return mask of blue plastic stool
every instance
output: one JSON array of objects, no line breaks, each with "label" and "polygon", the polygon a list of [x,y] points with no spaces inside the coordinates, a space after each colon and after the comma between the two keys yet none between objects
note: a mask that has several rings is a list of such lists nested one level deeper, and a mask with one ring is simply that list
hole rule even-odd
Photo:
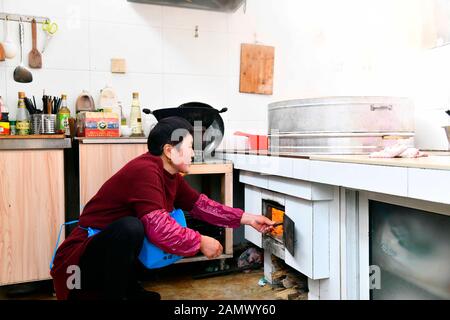
[{"label": "blue plastic stool", "polygon": [[[146,237],[144,239],[143,245],[138,258],[145,267],[149,269],[154,269],[161,268],[174,263],[182,258],[182,256],[171,254],[165,252],[161,249],[148,241]],[[185,217],[184,212],[180,209],[174,209],[170,214],[173,219],[179,224],[183,227],[187,226]],[[50,264],[50,269],[52,268],[54,259],[59,242],[62,229],[64,225],[74,224],[78,222],[78,220],[74,220],[63,224],[61,226],[51,263]],[[88,237],[90,237],[102,231],[101,230],[88,227],[89,228],[82,228],[88,230]]]}]

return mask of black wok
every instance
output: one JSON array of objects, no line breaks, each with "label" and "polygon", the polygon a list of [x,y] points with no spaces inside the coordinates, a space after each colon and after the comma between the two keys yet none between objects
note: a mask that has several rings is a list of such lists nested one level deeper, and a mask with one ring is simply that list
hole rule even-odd
[{"label": "black wok", "polygon": [[219,114],[227,111],[229,109],[224,108],[219,111],[207,104],[199,102],[190,102],[181,105],[175,108],[168,108],[156,110],[152,111],[148,109],[143,109],[143,112],[147,114],[153,114],[158,121],[165,118],[172,116],[178,116],[183,118],[189,121],[193,126],[195,121],[201,121],[203,127],[207,128],[216,120],[220,118]]},{"label": "black wok", "polygon": [[202,134],[204,137],[202,143],[202,150],[207,154],[214,154],[214,150],[219,146],[223,138],[225,130],[224,129],[224,123],[220,113],[226,112],[228,108],[223,108],[219,111],[207,104],[199,102],[190,102],[181,105],[175,108],[168,108],[152,111],[148,109],[143,109],[143,112],[147,114],[153,114],[158,121],[171,116],[179,116],[189,121],[194,126],[196,121],[202,121]]}]

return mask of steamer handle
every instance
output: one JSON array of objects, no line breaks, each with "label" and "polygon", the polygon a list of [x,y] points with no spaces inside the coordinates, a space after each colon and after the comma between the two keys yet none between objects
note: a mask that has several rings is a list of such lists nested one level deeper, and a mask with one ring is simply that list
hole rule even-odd
[{"label": "steamer handle", "polygon": [[386,109],[388,110],[392,110],[393,105],[379,105],[379,106],[372,104],[370,107],[371,111],[382,110]]}]

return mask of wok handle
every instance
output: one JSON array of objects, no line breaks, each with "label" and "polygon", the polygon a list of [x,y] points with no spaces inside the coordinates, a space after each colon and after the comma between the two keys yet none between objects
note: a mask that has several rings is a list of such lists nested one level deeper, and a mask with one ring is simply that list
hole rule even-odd
[{"label": "wok handle", "polygon": [[150,109],[146,108],[142,109],[142,112],[146,114],[152,114],[153,113]]},{"label": "wok handle", "polygon": [[229,109],[225,107],[226,108],[222,108],[219,112],[218,110],[218,113],[223,113],[227,111]]}]

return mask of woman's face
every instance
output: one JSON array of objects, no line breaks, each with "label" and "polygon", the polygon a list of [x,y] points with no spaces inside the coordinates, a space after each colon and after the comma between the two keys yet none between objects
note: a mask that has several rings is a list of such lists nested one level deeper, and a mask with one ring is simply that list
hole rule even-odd
[{"label": "woman's face", "polygon": [[191,134],[188,134],[183,140],[180,144],[175,147],[171,148],[171,158],[173,166],[180,172],[187,173],[192,161],[192,157],[194,157],[193,142],[193,138]]}]

